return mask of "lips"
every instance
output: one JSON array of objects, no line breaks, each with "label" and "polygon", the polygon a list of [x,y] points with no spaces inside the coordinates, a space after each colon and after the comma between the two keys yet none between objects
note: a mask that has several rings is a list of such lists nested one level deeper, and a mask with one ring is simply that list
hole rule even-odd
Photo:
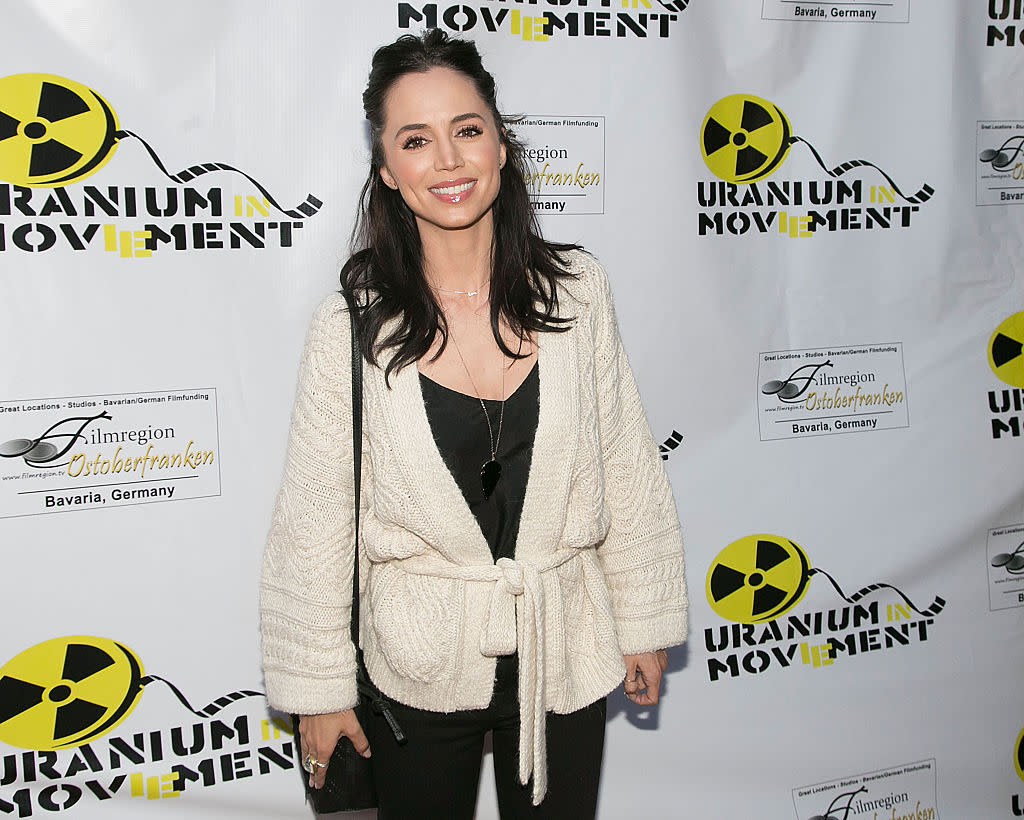
[{"label": "lips", "polygon": [[433,196],[445,202],[456,204],[464,200],[472,193],[477,183],[477,179],[465,178],[460,179],[445,181],[437,185],[429,187],[428,190]]}]

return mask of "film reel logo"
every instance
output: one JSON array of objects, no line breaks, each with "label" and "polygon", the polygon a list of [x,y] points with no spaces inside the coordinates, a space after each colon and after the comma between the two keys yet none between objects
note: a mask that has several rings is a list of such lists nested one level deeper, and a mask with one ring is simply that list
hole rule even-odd
[{"label": "film reel logo", "polygon": [[136,705],[144,687],[156,680],[167,685],[182,705],[198,717],[210,717],[237,700],[263,693],[246,690],[231,692],[197,711],[172,683],[155,675],[145,675],[141,661],[131,649],[117,641],[97,636],[74,635],[49,639],[26,649],[0,666],[0,741],[19,748],[48,751],[77,747],[108,733],[127,718]]},{"label": "film reel logo", "polygon": [[911,610],[924,617],[931,617],[941,612],[945,605],[945,600],[937,596],[929,607],[921,611],[900,589],[885,583],[870,584],[847,597],[833,577],[820,568],[812,568],[804,550],[792,540],[772,534],[754,534],[738,539],[722,549],[709,567],[705,587],[706,597],[714,612],[724,619],[738,623],[753,624],[774,620],[793,608],[804,597],[811,576],[821,575],[827,579],[840,597],[849,604],[855,604],[869,595],[883,589],[895,592]]},{"label": "film reel logo", "polygon": [[1024,388],[1024,336],[1024,310],[1006,318],[995,330],[990,338],[988,346],[988,363],[994,374],[1002,381],[1014,387]]},{"label": "film reel logo", "polygon": [[798,367],[782,380],[776,379],[770,380],[762,385],[761,392],[765,395],[775,395],[781,403],[793,403],[798,402],[812,385],[816,384],[815,376],[824,367],[833,367],[831,361],[827,359],[819,364],[808,364]]},{"label": "film reel logo", "polygon": [[1014,135],[1004,141],[999,148],[991,148],[982,150],[979,155],[979,161],[990,165],[994,170],[1002,172],[1012,170],[1015,165],[1020,165],[1019,161],[1024,153],[1024,135]]},{"label": "film reel logo", "polygon": [[806,554],[795,542],[776,536],[764,534],[747,536],[731,543],[720,552],[709,568],[706,583],[706,596],[716,614],[728,620],[741,623],[755,623],[771,620],[795,606],[804,595],[810,575],[810,565]]},{"label": "film reel logo", "polygon": [[88,636],[68,636],[45,641],[25,650],[0,667],[0,740],[17,747],[46,751],[79,746],[113,729],[126,718],[134,707],[142,691],[143,669],[140,660],[127,646],[108,639]]},{"label": "film reel logo", "polygon": [[736,94],[722,98],[709,109],[701,126],[701,150],[706,165],[715,176],[732,183],[748,183],[767,176],[782,162],[789,150],[791,143],[791,129],[789,121],[780,108],[768,101],[753,95]]},{"label": "film reel logo", "polygon": [[[67,464],[53,464],[59,459],[63,458],[79,440],[85,440],[83,433],[87,426],[93,422],[101,419],[112,420],[112,416],[108,412],[104,411],[93,416],[85,417],[69,417],[58,421],[34,438],[16,438],[0,443],[0,458],[20,458],[28,466],[38,468],[61,466]],[[77,428],[70,432],[56,432],[61,429],[71,430],[71,423],[77,423]],[[68,439],[61,447],[53,440]]]},{"label": "film reel logo", "polygon": [[108,163],[121,139],[134,138],[142,144],[159,170],[173,182],[183,184],[208,173],[221,171],[239,174],[249,181],[277,210],[293,218],[301,219],[315,215],[323,203],[311,194],[294,209],[285,208],[254,178],[229,164],[216,162],[194,165],[173,174],[169,172],[153,148],[137,134],[120,128],[115,112],[99,93],[81,83],[56,75],[36,73],[25,73],[0,77],[0,180],[29,188],[56,188],[85,179]]},{"label": "film reel logo", "polygon": [[991,560],[991,566],[995,568],[1004,567],[1009,575],[1024,575],[1024,541],[1022,541],[1012,553],[997,553]]},{"label": "film reel logo", "polygon": [[700,147],[703,160],[713,175],[729,183],[748,184],[767,177],[780,166],[795,143],[802,143],[807,147],[816,162],[829,177],[837,179],[854,168],[867,167],[877,171],[901,199],[912,204],[922,204],[931,198],[935,190],[927,183],[911,196],[905,195],[885,171],[870,161],[855,159],[830,168],[812,144],[802,137],[793,134],[789,120],[781,108],[769,101],[751,94],[735,94],[721,98],[710,107],[701,125]]},{"label": "film reel logo", "polygon": [[75,81],[49,74],[19,74],[0,78],[0,179],[25,187],[59,187],[94,173],[110,159],[116,146],[118,130],[117,118],[109,104],[96,92]]}]

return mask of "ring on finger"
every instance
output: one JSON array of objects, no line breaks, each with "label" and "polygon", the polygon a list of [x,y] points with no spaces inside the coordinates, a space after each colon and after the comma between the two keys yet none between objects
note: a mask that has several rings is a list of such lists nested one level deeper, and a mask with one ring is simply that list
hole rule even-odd
[{"label": "ring on finger", "polygon": [[328,764],[318,761],[311,753],[307,753],[302,760],[302,766],[305,771],[310,774],[314,774],[317,769],[326,768]]}]

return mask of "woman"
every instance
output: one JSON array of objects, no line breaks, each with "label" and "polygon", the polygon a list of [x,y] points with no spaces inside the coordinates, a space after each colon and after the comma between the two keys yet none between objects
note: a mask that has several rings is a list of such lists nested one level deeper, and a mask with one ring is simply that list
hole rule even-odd
[{"label": "woman", "polygon": [[524,151],[497,111],[494,85],[474,45],[433,30],[418,38],[407,35],[376,52],[363,102],[372,133],[372,165],[363,192],[355,253],[342,269],[342,286],[355,294],[364,359],[364,443],[361,518],[361,641],[369,676],[389,700],[409,742],[399,747],[381,717],[362,727],[351,710],[356,698],[354,649],[348,637],[353,531],[349,323],[344,297],[334,294],[320,305],[306,339],[284,479],[265,553],[262,586],[263,650],[268,699],[275,708],[301,714],[301,750],[319,763],[310,780],[318,788],[335,744],[343,734],[372,761],[384,818],[473,817],[484,738],[491,731],[501,817],[593,817],[604,737],[605,696],[619,684],[637,705],[657,704],[666,648],[686,639],[686,606],[680,533],[674,501],[618,335],[606,276],[597,261],[574,247],[540,239],[525,185]]}]

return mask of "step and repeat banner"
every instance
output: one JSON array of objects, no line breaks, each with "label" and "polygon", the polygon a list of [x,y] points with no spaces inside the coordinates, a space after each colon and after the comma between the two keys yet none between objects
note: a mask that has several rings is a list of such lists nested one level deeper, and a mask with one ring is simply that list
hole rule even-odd
[{"label": "step and repeat banner", "polygon": [[[267,710],[259,661],[256,592],[261,550],[281,472],[301,341],[314,304],[336,286],[369,153],[360,97],[375,46],[432,26],[476,40],[499,83],[499,102],[529,145],[531,197],[548,237],[584,243],[609,269],[625,342],[673,484],[686,537],[692,627],[688,645],[672,651],[662,706],[641,712],[612,695],[600,817],[951,820],[1024,816],[1024,476],[1024,93],[1022,0],[542,0],[132,3],[122,0],[7,2],[0,31],[0,552],[4,627],[0,632],[0,817],[306,818],[289,725]],[[485,765],[478,817],[496,818],[493,777]]]}]

